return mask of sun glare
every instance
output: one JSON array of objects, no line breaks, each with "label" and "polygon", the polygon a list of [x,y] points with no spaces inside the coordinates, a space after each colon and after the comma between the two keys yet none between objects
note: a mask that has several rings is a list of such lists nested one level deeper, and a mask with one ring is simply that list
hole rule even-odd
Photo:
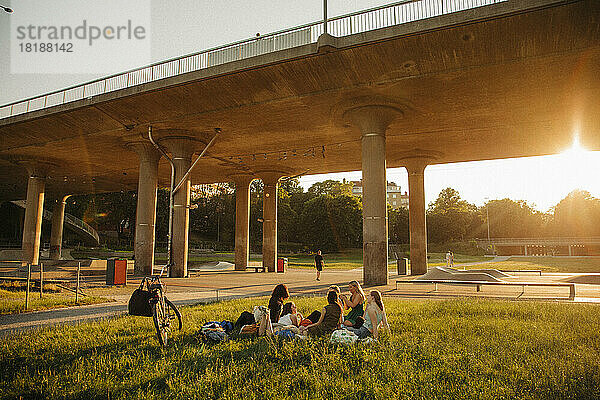
[{"label": "sun glare", "polygon": [[594,157],[594,152],[588,150],[581,146],[579,139],[579,135],[575,134],[572,146],[560,154],[561,163],[561,167],[568,176],[567,178],[568,186],[571,186],[571,189],[587,189],[592,183],[597,173],[595,166],[598,162],[597,157]]},{"label": "sun glare", "polygon": [[566,150],[561,153],[562,154],[569,157],[570,158],[575,158],[579,156],[583,155],[588,152],[587,151],[586,149],[582,147],[579,141],[579,135],[575,134],[572,146]]}]

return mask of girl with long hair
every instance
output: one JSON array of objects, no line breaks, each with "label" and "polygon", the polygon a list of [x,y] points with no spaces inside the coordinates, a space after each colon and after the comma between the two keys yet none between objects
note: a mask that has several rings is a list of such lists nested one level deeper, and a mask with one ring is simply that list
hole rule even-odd
[{"label": "girl with long hair", "polygon": [[363,317],[364,311],[363,305],[366,299],[365,294],[358,281],[353,280],[349,284],[349,290],[351,294],[349,298],[345,295],[340,296],[345,309],[351,308],[351,310],[344,318],[344,325],[349,326],[355,326],[357,321],[359,317]]},{"label": "girl with long hair", "polygon": [[347,327],[347,329],[356,334],[360,340],[372,336],[376,341],[379,337],[380,329],[384,328],[390,330],[381,293],[376,290],[372,290],[367,299],[367,306],[365,312],[363,325],[359,328]]}]

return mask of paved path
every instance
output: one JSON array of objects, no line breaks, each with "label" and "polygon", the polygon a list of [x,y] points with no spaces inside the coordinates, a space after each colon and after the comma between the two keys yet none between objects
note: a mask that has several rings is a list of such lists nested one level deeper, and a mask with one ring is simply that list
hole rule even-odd
[{"label": "paved path", "polygon": [[[321,281],[315,281],[315,272],[311,269],[291,269],[284,274],[245,272],[221,270],[222,265],[212,270],[201,270],[191,273],[191,278],[165,278],[169,298],[179,305],[189,305],[226,299],[262,296],[268,296],[275,285],[279,283],[285,283],[293,296],[304,295],[324,295],[330,285],[337,284],[346,292],[349,280],[362,280],[362,270],[324,270]],[[139,283],[139,279],[132,277],[128,286],[109,296],[114,302],[101,304],[0,316],[0,336],[16,333],[52,325],[86,322],[97,319],[108,318],[125,314],[130,294]],[[506,288],[486,287],[476,293],[475,288],[440,285],[437,291],[433,290],[432,285],[424,284],[401,285],[396,291],[395,280],[413,280],[411,276],[399,276],[394,273],[390,273],[389,285],[376,287],[385,295],[413,299],[443,299],[457,297],[474,297],[514,299],[563,300],[569,295],[559,288],[547,288],[533,289],[522,292],[520,287]],[[577,295],[576,302],[600,303],[600,285],[577,285]],[[574,274],[557,274],[545,273],[541,276],[534,276],[530,274],[519,274],[518,279],[545,282],[561,282],[573,278]],[[97,277],[98,284],[102,286],[102,277]]]}]

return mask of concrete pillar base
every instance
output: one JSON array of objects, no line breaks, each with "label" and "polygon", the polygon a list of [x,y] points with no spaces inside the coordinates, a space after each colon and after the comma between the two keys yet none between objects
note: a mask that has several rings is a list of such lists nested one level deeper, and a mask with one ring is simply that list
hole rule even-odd
[{"label": "concrete pillar base", "polygon": [[383,104],[372,99],[361,98],[354,107],[350,108],[344,112],[343,117],[347,122],[359,128],[362,139],[363,226],[363,277],[365,285],[386,285],[388,281],[388,231],[387,211],[386,148],[385,132],[393,120],[402,114],[399,108],[389,104]]},{"label": "concrete pillar base", "polygon": [[409,178],[409,215],[410,249],[411,275],[421,275],[427,273],[427,242],[426,219],[424,185],[424,171],[426,166],[426,162],[421,160],[411,162],[407,167]]},{"label": "concrete pillar base", "polygon": [[[188,277],[187,265],[188,261],[189,216],[191,180],[188,175],[187,181],[178,189],[174,196],[173,239],[173,244],[172,248],[173,254],[172,264],[170,272],[170,277]],[[175,184],[177,184],[185,175],[192,163],[192,157],[199,143],[199,141],[188,131],[188,135],[184,135],[185,132],[178,131],[176,135],[160,134],[159,144],[165,146],[171,154],[175,167]],[[156,136],[159,137],[158,131]]]},{"label": "concrete pillar base", "polygon": [[27,189],[27,196],[25,214],[23,229],[22,252],[22,265],[29,263],[34,264],[39,264],[39,256],[43,210],[46,176],[53,165],[41,162],[33,161],[19,161],[18,164],[26,168],[29,175]]},{"label": "concrete pillar base", "polygon": [[424,186],[424,172],[427,165],[441,155],[436,152],[430,152],[416,149],[403,155],[401,158],[408,173],[409,187],[409,215],[410,249],[411,275],[420,275],[427,273],[427,241],[425,191]]},{"label": "concrete pillar base", "polygon": [[235,233],[235,271],[245,271],[249,261],[249,229],[250,207],[250,184],[255,178],[249,175],[235,175],[230,178],[234,181],[236,189],[236,210]]},{"label": "concrete pillar base", "polygon": [[158,178],[158,165],[161,155],[149,141],[140,142],[142,141],[134,142],[128,144],[129,148],[137,153],[139,157],[139,173],[137,198],[136,223],[134,253],[135,257],[134,270],[134,274],[140,276],[147,276],[152,275],[154,264],[155,234],[156,211]]},{"label": "concrete pillar base", "polygon": [[55,260],[61,260],[62,243],[64,223],[64,217],[66,202],[67,199],[70,195],[62,196],[55,202],[53,209],[50,244],[50,259]]},{"label": "concrete pillar base", "polygon": [[258,173],[262,180],[264,185],[263,194],[263,241],[262,252],[264,272],[275,272],[277,260],[277,195],[278,181],[285,174],[278,171],[262,171]]}]

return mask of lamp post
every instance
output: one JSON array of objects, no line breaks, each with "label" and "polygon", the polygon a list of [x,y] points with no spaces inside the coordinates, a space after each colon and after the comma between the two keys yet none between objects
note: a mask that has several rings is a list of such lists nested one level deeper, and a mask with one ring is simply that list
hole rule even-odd
[{"label": "lamp post", "polygon": [[483,199],[486,201],[486,212],[487,230],[487,236],[488,244],[489,246],[490,238],[490,231],[489,214],[489,210],[488,203],[489,197],[488,199],[487,197]]},{"label": "lamp post", "polygon": [[0,9],[1,7],[5,12],[9,13],[13,13],[13,9],[10,8],[2,5],[0,5]]},{"label": "lamp post", "polygon": [[[490,247],[491,246],[490,237],[490,230],[489,213],[489,209],[488,202],[489,204],[489,199],[490,198],[486,197],[484,199],[486,202],[486,211],[487,231],[487,235],[488,247]],[[492,251],[494,254],[495,252],[492,246]]]},{"label": "lamp post", "polygon": [[323,11],[324,15],[323,20],[323,26],[324,34],[326,34],[328,33],[327,24],[328,20],[327,13],[327,0],[324,0],[323,3]]}]

